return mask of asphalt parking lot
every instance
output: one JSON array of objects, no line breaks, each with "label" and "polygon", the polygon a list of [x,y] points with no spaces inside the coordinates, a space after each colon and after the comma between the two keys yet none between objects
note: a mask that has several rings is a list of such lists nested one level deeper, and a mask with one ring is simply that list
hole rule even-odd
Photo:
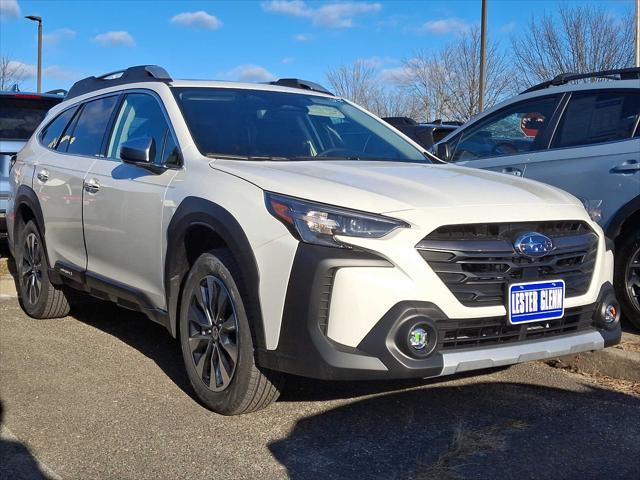
[{"label": "asphalt parking lot", "polygon": [[586,377],[538,363],[515,366],[510,369],[440,381],[352,383],[322,382],[292,378],[281,400],[265,411],[239,417],[222,417],[206,410],[195,401],[182,367],[177,343],[159,326],[136,314],[106,303],[90,302],[65,319],[44,321],[27,318],[14,299],[0,302],[0,369],[3,424],[0,445],[0,478],[126,479],[225,478],[361,479],[552,478],[636,478],[640,468],[640,394],[596,383]]}]

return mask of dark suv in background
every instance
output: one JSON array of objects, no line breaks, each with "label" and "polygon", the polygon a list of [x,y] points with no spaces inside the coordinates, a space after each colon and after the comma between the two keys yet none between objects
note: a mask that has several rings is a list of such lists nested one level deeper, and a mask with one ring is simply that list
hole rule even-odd
[{"label": "dark suv in background", "polygon": [[61,102],[66,92],[63,89],[42,94],[26,93],[15,91],[0,91],[0,235],[6,235],[6,210],[9,191],[8,177],[11,164],[11,157],[21,149],[44,118],[49,109]]},{"label": "dark suv in background", "polygon": [[383,117],[385,121],[418,143],[425,148],[428,149],[458,128],[463,122],[437,120],[427,123],[419,123],[408,117]]}]

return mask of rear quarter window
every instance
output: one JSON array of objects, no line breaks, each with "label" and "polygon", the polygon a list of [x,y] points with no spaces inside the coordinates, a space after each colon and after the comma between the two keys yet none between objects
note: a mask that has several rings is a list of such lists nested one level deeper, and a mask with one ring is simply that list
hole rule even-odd
[{"label": "rear quarter window", "polygon": [[78,107],[73,107],[64,111],[51,121],[42,131],[40,138],[40,143],[44,146],[50,149],[55,149],[57,146],[67,126],[73,117]]}]

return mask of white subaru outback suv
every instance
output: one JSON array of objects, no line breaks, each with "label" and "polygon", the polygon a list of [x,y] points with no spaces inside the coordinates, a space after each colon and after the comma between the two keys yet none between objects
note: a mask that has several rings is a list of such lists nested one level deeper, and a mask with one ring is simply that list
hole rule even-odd
[{"label": "white subaru outback suv", "polygon": [[289,78],[266,84],[174,80],[159,66],[141,66],[76,82],[64,102],[53,109],[16,159],[11,171],[8,231],[18,270],[22,308],[33,318],[61,317],[68,313],[70,287],[145,313],[180,340],[186,371],[197,395],[213,411],[234,415],[262,408],[277,399],[284,373],[343,380],[431,377],[602,348],[620,341],[619,308],[612,288],[613,254],[600,227],[590,220],[580,201],[563,191],[539,183],[462,167],[432,164],[429,156],[416,144],[378,118],[310,82]]}]

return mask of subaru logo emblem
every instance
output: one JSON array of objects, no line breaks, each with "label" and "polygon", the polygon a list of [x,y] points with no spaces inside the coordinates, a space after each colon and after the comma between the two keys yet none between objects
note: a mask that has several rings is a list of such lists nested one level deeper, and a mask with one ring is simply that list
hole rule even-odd
[{"label": "subaru logo emblem", "polygon": [[541,257],[546,255],[554,249],[553,241],[548,237],[542,234],[535,232],[529,232],[521,235],[515,240],[514,245],[516,251],[525,256],[530,257]]}]

